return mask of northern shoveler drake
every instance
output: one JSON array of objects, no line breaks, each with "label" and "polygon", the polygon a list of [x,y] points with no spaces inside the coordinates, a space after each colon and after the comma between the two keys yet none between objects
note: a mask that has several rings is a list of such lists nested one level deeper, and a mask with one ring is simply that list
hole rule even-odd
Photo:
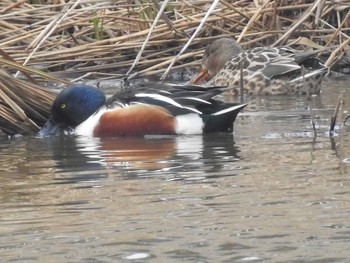
[{"label": "northern shoveler drake", "polygon": [[321,82],[328,69],[324,66],[313,56],[320,51],[299,52],[287,47],[278,47],[274,48],[266,47],[258,47],[247,50],[243,50],[235,40],[228,38],[222,38],[215,41],[207,47],[204,53],[199,74],[189,82],[196,85],[202,81],[209,81],[209,85],[216,86],[227,86],[236,87],[233,90],[235,95],[239,94],[241,74],[241,68],[243,73],[243,88],[246,93],[250,95],[271,95],[294,94],[316,94],[320,92]]},{"label": "northern shoveler drake", "polygon": [[40,136],[52,135],[63,131],[79,135],[102,137],[103,136],[139,136],[155,134],[195,134],[225,132],[232,132],[234,122],[238,113],[247,104],[224,103],[212,98],[228,89],[226,88],[206,88],[194,85],[188,85],[184,86],[178,85],[153,84],[151,89],[142,84],[122,90],[107,100],[104,93],[100,90],[91,86],[77,84],[64,89],[56,98],[52,107],[50,119],[39,132]]}]

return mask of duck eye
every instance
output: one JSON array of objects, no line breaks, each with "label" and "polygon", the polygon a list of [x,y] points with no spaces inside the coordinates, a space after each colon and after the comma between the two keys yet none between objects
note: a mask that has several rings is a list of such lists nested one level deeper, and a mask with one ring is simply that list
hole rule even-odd
[{"label": "duck eye", "polygon": [[62,109],[66,108],[66,104],[61,104],[60,107]]}]

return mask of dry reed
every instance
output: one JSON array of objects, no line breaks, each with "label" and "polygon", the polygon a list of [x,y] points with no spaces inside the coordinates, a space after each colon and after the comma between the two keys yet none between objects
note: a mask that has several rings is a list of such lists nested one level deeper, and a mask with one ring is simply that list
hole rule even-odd
[{"label": "dry reed", "polygon": [[[115,78],[127,77],[131,78],[155,75],[165,80],[170,70],[194,67],[198,65],[204,48],[215,39],[225,36],[235,38],[245,47],[275,45],[292,45],[297,48],[325,48],[333,46],[340,47],[331,55],[332,49],[327,50],[330,58],[327,62],[331,66],[349,49],[350,15],[349,2],[345,0],[317,1],[303,0],[281,0],[277,1],[261,0],[221,0],[213,7],[213,0],[169,0],[166,6],[157,0],[96,1],[88,0],[65,1],[61,0],[2,0],[0,4],[0,66],[0,128],[7,133],[28,133],[36,131],[46,116],[54,96],[49,90],[38,88],[42,82],[51,81],[68,84],[66,80],[51,76],[60,76],[67,79],[85,76],[96,78],[110,77]],[[13,94],[22,99],[26,97],[23,102],[17,99]],[[22,73],[18,79],[17,71]],[[159,13],[163,8],[165,12]]]}]

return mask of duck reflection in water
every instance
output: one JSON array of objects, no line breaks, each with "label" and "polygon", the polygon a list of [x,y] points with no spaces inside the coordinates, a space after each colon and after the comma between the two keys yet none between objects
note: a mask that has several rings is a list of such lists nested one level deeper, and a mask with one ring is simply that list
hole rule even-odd
[{"label": "duck reflection in water", "polygon": [[150,139],[139,137],[130,137],[116,138],[112,137],[94,138],[81,136],[76,138],[78,149],[79,152],[89,158],[89,163],[96,163],[105,166],[117,166],[132,167],[136,169],[164,169],[166,164],[162,162],[162,161],[172,157],[175,152],[175,139],[168,137],[150,138]]},{"label": "duck reflection in water", "polygon": [[83,180],[84,175],[89,180],[107,176],[112,173],[118,173],[122,175],[145,177],[163,173],[170,173],[172,177],[179,177],[179,179],[187,173],[197,173],[201,175],[206,172],[216,172],[220,171],[225,163],[224,160],[235,161],[239,159],[239,150],[234,144],[233,134],[217,134],[202,136],[197,135],[185,136],[157,136],[135,137],[113,137],[99,138],[80,136],[60,136],[47,138],[48,140],[55,139],[58,144],[54,151],[54,157],[57,161],[57,168],[64,171],[86,171],[79,178]]}]

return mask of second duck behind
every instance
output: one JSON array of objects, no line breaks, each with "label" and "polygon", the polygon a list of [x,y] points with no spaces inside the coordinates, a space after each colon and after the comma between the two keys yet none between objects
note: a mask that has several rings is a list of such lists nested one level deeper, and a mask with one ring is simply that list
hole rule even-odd
[{"label": "second duck behind", "polygon": [[235,87],[234,91],[234,95],[238,95],[239,91],[241,74],[241,67],[243,71],[243,85],[245,93],[252,95],[310,94],[316,94],[320,92],[322,79],[326,74],[328,69],[317,60],[314,56],[319,51],[299,52],[287,47],[278,47],[274,48],[266,47],[258,47],[247,50],[243,50],[235,40],[228,38],[222,38],[215,41],[205,50],[199,74],[192,79],[191,83],[195,84],[207,81],[208,85],[217,86],[226,86]]}]

